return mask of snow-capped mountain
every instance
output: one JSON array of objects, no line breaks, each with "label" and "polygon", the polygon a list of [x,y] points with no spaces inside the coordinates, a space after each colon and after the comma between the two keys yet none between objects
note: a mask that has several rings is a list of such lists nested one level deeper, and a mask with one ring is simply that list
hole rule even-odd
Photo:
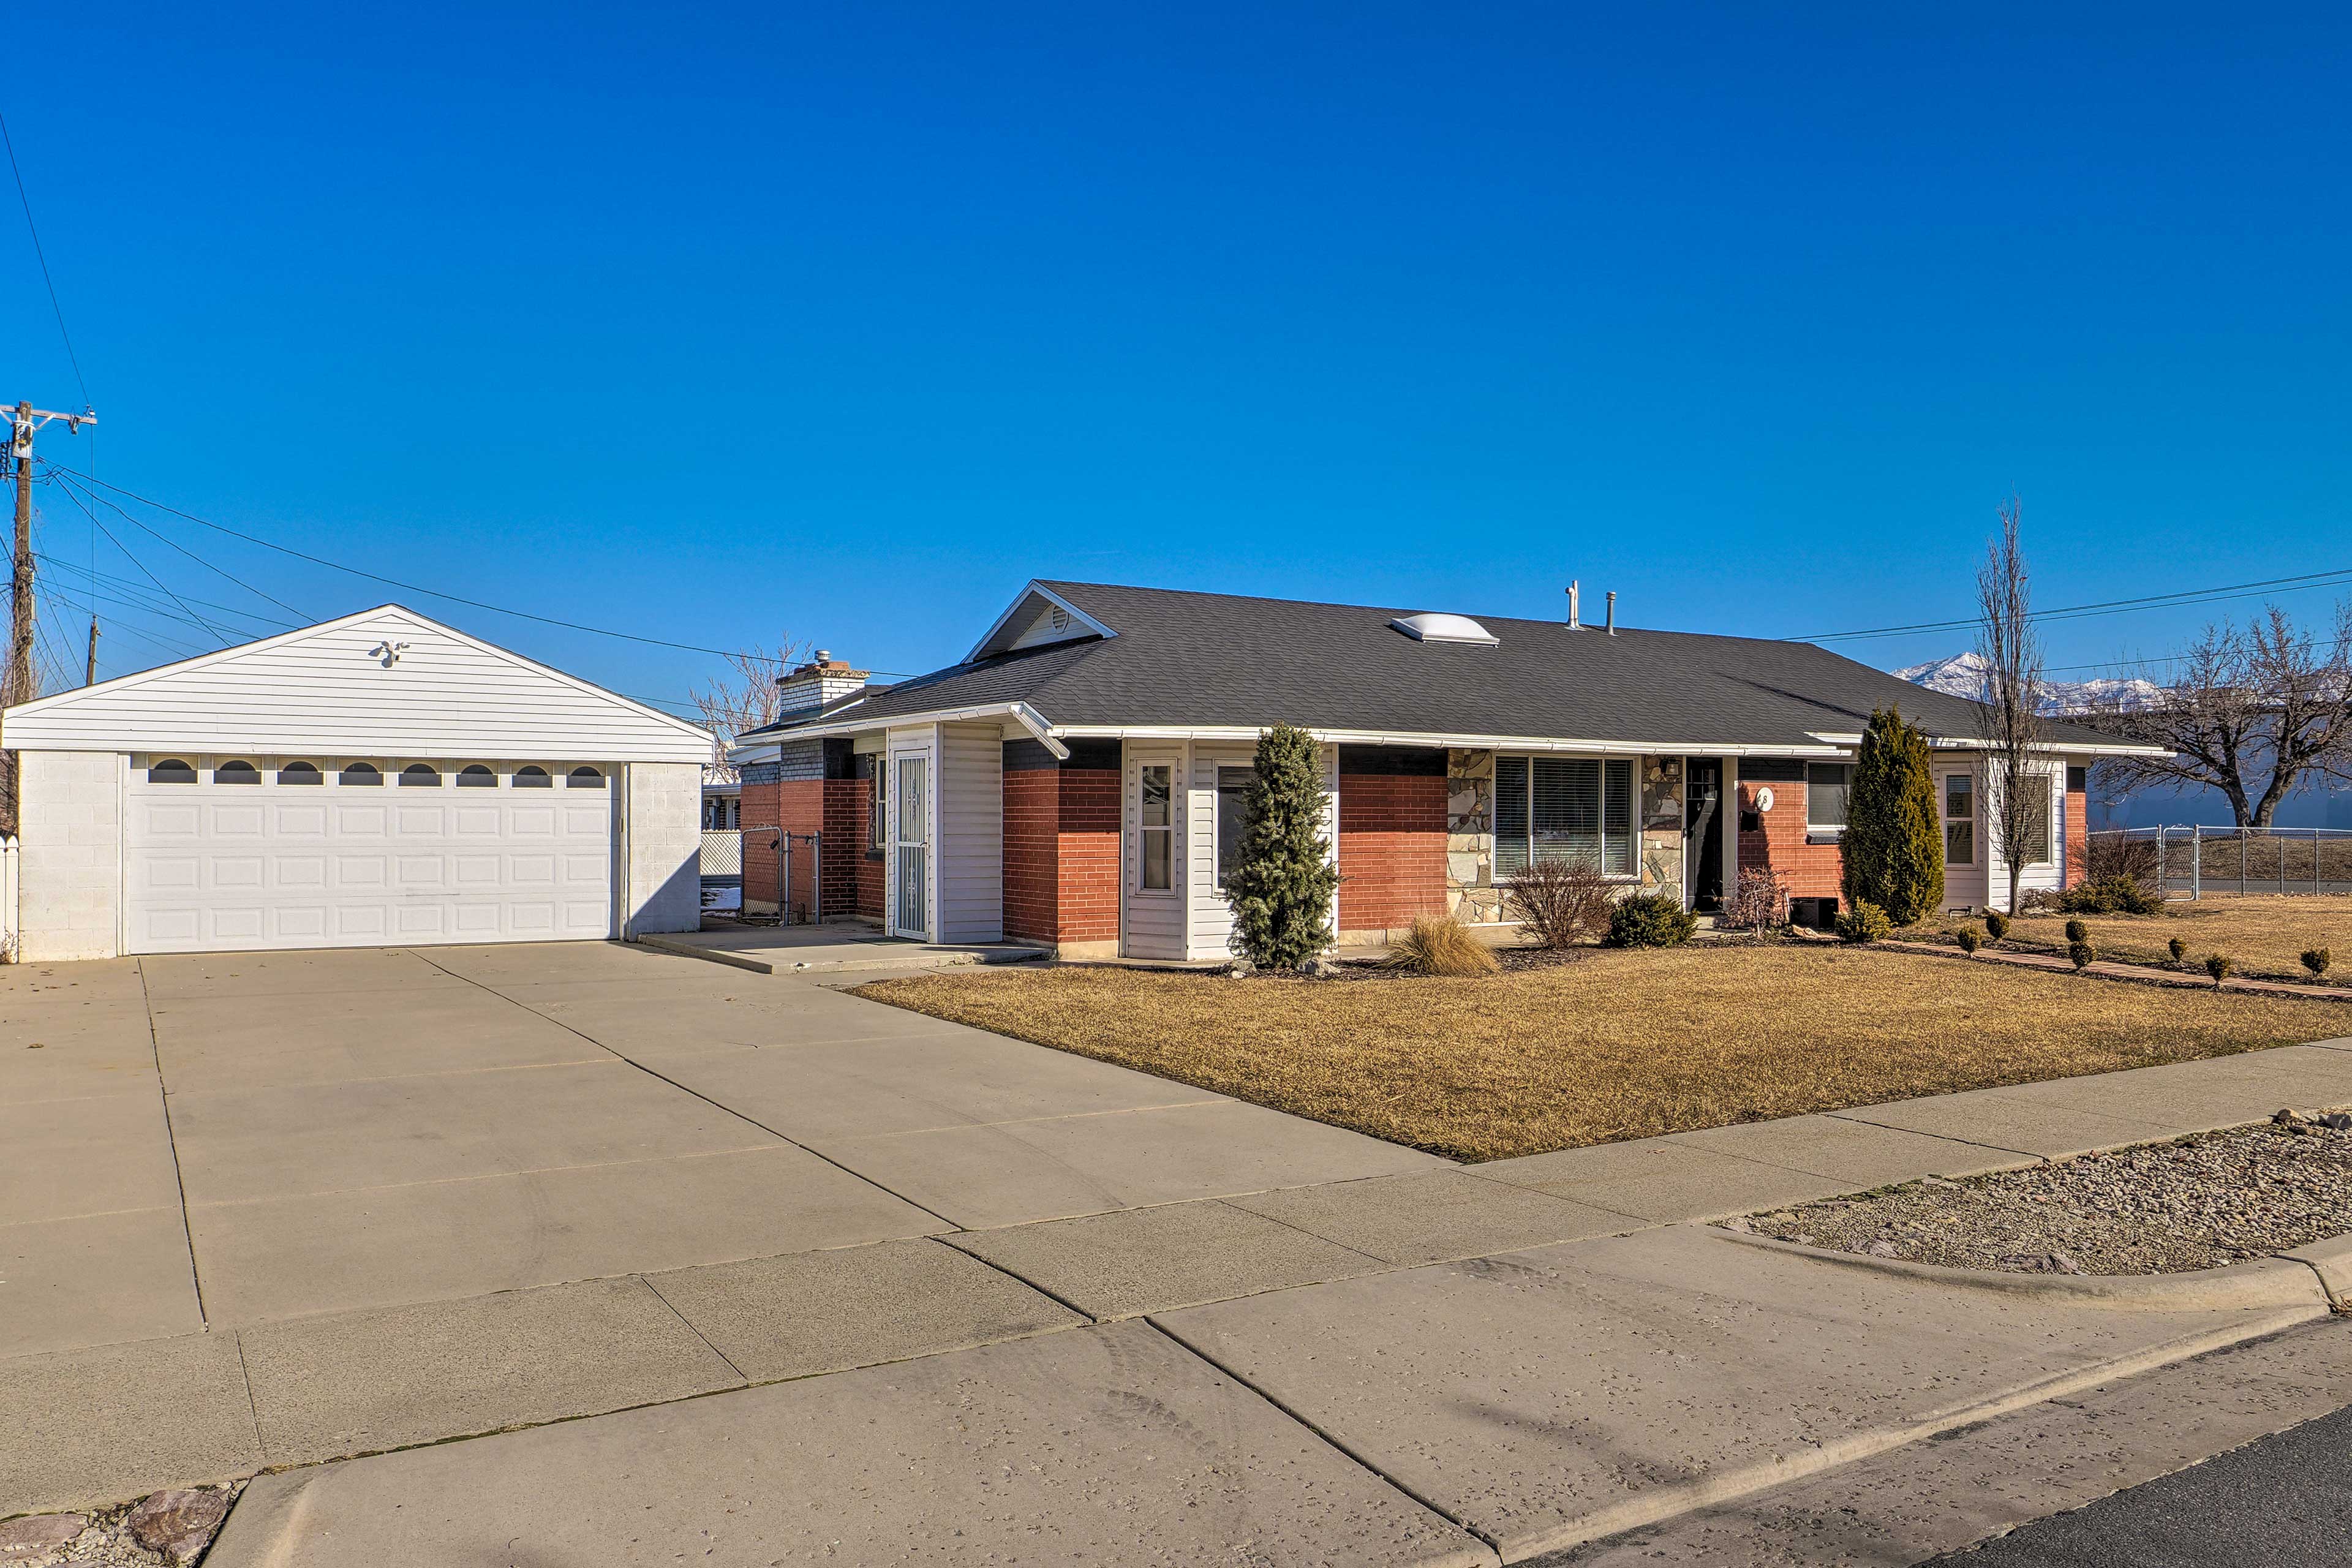
[{"label": "snow-capped mountain", "polygon": [[[2105,678],[2079,682],[2044,680],[2040,705],[2043,712],[2055,715],[2103,708],[2138,706],[2161,696],[2161,689],[2147,680],[2133,678]],[[1969,651],[1892,671],[1898,678],[1934,691],[1977,700],[1985,699],[1987,667],[1980,655]]]}]

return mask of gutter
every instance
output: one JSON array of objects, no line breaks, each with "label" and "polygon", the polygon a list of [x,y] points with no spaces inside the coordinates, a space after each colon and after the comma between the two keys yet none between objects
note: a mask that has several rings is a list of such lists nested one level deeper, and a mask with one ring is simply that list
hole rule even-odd
[{"label": "gutter", "polygon": [[[2068,755],[2168,757],[2176,754],[2165,747],[2116,742],[2051,742],[2035,744],[2032,750],[2053,755]],[[1979,751],[1994,749],[1994,743],[1979,737],[1956,737],[1931,735],[1927,738],[1931,750]],[[1812,732],[1812,738],[1848,749],[1858,747],[1864,738],[1860,732],[1847,733]]]},{"label": "gutter", "polygon": [[1008,720],[1042,744],[1059,761],[1067,761],[1070,749],[1056,737],[1057,731],[1044,716],[1024,701],[1010,701],[886,717],[833,721],[795,728],[760,746],[733,748],[727,752],[729,762],[740,765],[779,759],[782,744],[811,739],[840,738],[879,730],[992,719]]}]

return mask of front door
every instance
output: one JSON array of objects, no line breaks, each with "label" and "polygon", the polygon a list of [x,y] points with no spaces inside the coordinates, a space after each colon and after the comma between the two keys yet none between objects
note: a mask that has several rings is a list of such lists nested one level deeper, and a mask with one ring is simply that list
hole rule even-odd
[{"label": "front door", "polygon": [[892,933],[928,939],[929,757],[904,754],[895,759],[895,798],[892,804],[896,868],[896,890]]},{"label": "front door", "polygon": [[1684,854],[1688,871],[1690,906],[1696,910],[1713,912],[1721,910],[1724,894],[1721,818],[1721,762],[1715,758],[1689,758],[1685,760],[1685,822],[1684,833]]}]

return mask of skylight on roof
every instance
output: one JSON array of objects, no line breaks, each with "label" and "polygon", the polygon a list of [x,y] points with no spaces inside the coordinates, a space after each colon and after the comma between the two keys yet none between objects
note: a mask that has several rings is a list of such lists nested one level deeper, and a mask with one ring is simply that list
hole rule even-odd
[{"label": "skylight on roof", "polygon": [[1391,619],[1389,626],[1416,641],[1427,643],[1440,642],[1497,646],[1499,640],[1476,621],[1463,616],[1443,613],[1422,613]]}]

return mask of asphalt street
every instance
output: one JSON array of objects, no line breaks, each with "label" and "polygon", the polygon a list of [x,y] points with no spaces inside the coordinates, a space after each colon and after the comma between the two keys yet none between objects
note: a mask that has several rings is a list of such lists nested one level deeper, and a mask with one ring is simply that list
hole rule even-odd
[{"label": "asphalt street", "polygon": [[2352,1405],[2180,1471],[2126,1490],[2079,1510],[2039,1521],[1979,1547],[1937,1559],[1928,1568],[2343,1568],[2352,1558]]}]

